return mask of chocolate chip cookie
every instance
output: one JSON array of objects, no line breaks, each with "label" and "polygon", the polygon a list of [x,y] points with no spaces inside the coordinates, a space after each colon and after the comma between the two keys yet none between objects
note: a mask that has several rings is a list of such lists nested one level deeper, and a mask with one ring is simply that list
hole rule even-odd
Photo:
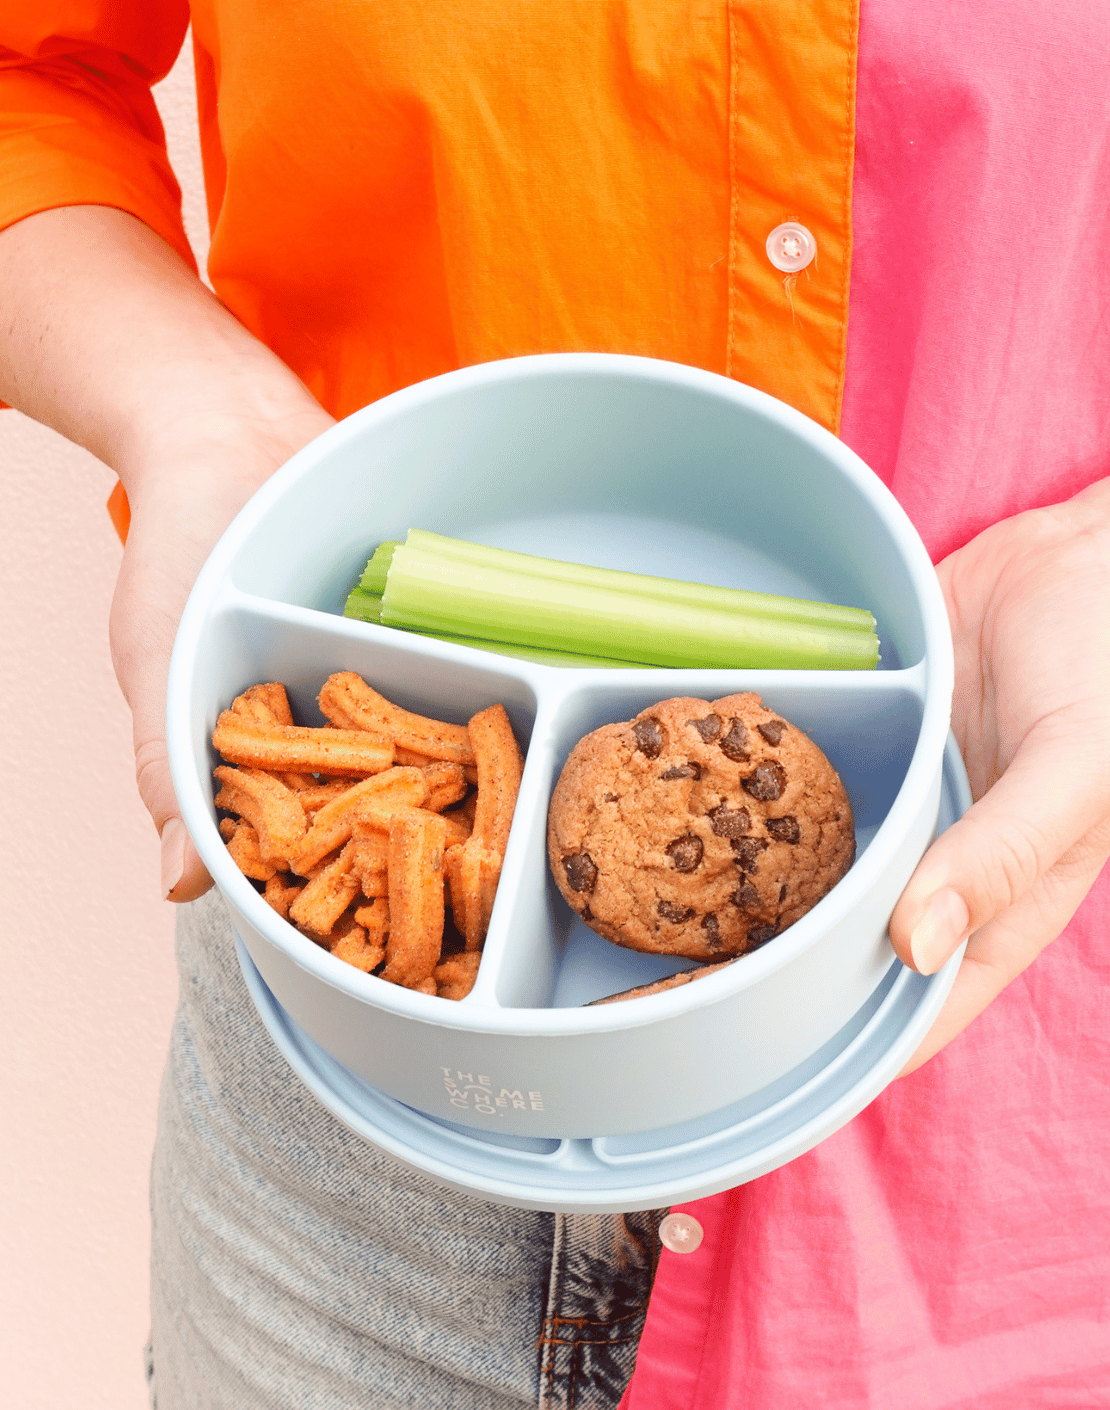
[{"label": "chocolate chip cookie", "polygon": [[758,948],[810,910],[847,872],[856,854],[852,810],[841,781],[819,747],[751,692],[708,702],[683,696],[658,703],[628,722],[604,726],[582,739],[571,753],[553,793],[549,816],[549,857],[555,879],[567,902],[603,937],[633,949],[718,961]]}]

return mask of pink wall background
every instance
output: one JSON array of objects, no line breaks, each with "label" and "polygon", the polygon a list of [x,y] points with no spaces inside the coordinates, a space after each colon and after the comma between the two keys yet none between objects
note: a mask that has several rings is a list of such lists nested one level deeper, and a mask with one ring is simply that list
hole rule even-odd
[{"label": "pink wall background", "polygon": [[[22,1410],[140,1410],[147,1405],[141,1354],[148,1327],[147,1179],[161,1070],[175,998],[172,907],[159,898],[157,837],[134,789],[129,714],[115,683],[107,645],[108,611],[121,549],[103,507],[115,478],[99,461],[17,413],[0,411],[0,518],[7,540],[0,561],[0,768],[0,1036],[0,1356],[4,1403]],[[191,60],[188,48],[157,94],[175,168],[185,191],[186,228],[202,262],[207,244]]]}]

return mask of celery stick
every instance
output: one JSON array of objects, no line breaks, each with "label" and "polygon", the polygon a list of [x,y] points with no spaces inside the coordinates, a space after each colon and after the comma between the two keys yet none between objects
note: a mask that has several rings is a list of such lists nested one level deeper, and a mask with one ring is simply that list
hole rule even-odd
[{"label": "celery stick", "polygon": [[405,544],[394,550],[381,607],[381,623],[436,635],[447,634],[637,663],[679,667],[730,667],[872,669],[879,651],[870,612],[576,565],[468,544],[413,530]]},{"label": "celery stick", "polygon": [[438,632],[434,633],[413,631],[413,633],[502,655],[548,665],[587,668],[629,668],[648,669],[648,663],[601,657],[566,651],[540,648]]},{"label": "celery stick", "polygon": [[395,549],[401,545],[396,541],[384,541],[375,549],[360,578],[359,587],[380,597],[385,589],[388,571]]},{"label": "celery stick", "polygon": [[479,545],[417,529],[410,529],[403,548],[424,553],[429,559],[472,566],[476,574],[487,568],[542,578],[546,582],[562,581],[578,587],[625,592],[642,599],[660,599],[670,604],[713,607],[732,612],[739,610],[764,618],[844,626],[852,630],[873,632],[876,623],[873,614],[865,609],[844,606],[583,565]]},{"label": "celery stick", "polygon": [[365,567],[358,583],[350,592],[345,603],[343,615],[353,618],[378,623],[380,619],[381,597],[385,588],[389,565],[395,548],[399,546],[396,541],[385,541],[379,545]]},{"label": "celery stick", "polygon": [[356,585],[349,593],[344,606],[343,615],[350,618],[377,623],[381,621],[381,596]]},{"label": "celery stick", "polygon": [[[611,659],[572,652],[531,647],[442,632],[429,632],[413,630],[412,634],[425,636],[503,655],[550,665],[574,667],[645,667],[648,663],[632,662],[621,659]],[[344,607],[343,615],[349,618],[381,624],[381,597],[356,586],[349,594]]]}]

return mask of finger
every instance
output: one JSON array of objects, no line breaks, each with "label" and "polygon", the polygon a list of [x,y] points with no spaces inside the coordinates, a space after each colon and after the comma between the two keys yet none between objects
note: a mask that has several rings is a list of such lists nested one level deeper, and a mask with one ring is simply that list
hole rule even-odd
[{"label": "finger", "polygon": [[891,940],[900,958],[924,974],[937,972],[965,938],[1014,905],[1084,837],[1104,821],[1110,784],[1110,764],[1095,751],[1085,754],[1075,740],[1099,737],[1079,719],[1044,720],[1025,738],[1014,760],[990,790],[933,843],[918,866],[894,910],[890,925]]},{"label": "finger", "polygon": [[163,897],[176,903],[194,900],[208,890],[213,884],[180,818],[175,816],[167,820],[161,835],[161,871]]},{"label": "finger", "polygon": [[195,899],[211,886],[210,879],[184,827],[172,783],[165,744],[166,678],[175,629],[190,583],[204,551],[202,544],[189,542],[184,534],[174,538],[174,552],[160,551],[147,519],[134,517],[112,606],[111,631],[113,660],[120,685],[132,711],[138,789],[161,837],[162,895],[177,902]]},{"label": "finger", "polygon": [[161,840],[161,871],[163,896],[175,902],[195,900],[212,886],[212,881],[193,844],[182,821],[172,783],[164,741],[160,738],[140,743],[136,749],[137,784],[140,794],[158,829]]},{"label": "finger", "polygon": [[905,1076],[923,1064],[969,1025],[1063,930],[1094,883],[1110,852],[1110,839],[1104,838],[1102,847],[1093,848],[1084,843],[1074,849],[1013,906],[972,935],[952,988],[928,1035],[898,1076]]}]

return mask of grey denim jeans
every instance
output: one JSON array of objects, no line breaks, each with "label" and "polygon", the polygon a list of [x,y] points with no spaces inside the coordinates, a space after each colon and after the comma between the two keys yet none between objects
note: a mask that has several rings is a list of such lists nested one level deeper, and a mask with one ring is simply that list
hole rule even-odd
[{"label": "grey denim jeans", "polygon": [[631,1374],[658,1257],[661,1210],[623,1216],[565,1216],[502,1207],[444,1189],[347,1132],[296,1079],[257,1018],[238,969],[226,907],[212,895],[181,910],[177,941],[181,994],[163,1086],[152,1175],[152,1332],[146,1360],[151,1403],[158,1410],[363,1410],[414,1405],[430,1410],[503,1410],[530,1405],[550,1410],[613,1410]]}]

